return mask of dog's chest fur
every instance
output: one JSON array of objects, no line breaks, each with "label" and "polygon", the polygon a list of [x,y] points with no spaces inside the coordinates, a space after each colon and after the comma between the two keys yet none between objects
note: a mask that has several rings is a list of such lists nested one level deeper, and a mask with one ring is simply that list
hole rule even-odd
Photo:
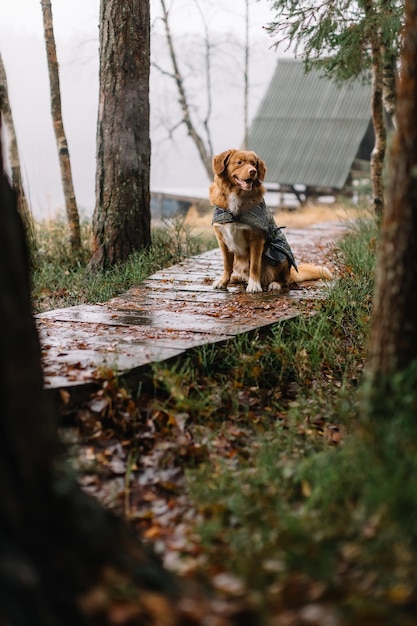
[{"label": "dog's chest fur", "polygon": [[235,215],[238,213],[241,206],[241,200],[235,192],[231,192],[228,197],[228,208],[233,215]]},{"label": "dog's chest fur", "polygon": [[[221,224],[221,231],[224,242],[228,249],[236,255],[242,256],[248,254],[248,240],[246,231],[250,230],[250,226],[247,225],[240,222],[232,222],[232,223]],[[228,197],[228,208],[233,215],[238,215],[241,204],[241,200],[236,193],[231,192]]]},{"label": "dog's chest fur", "polygon": [[248,239],[246,235],[251,228],[251,227],[245,224],[236,222],[217,225],[217,228],[221,228],[221,233],[225,244],[230,251],[237,255],[242,256],[248,254]]},{"label": "dog's chest fur", "polygon": [[[220,230],[224,243],[231,252],[239,256],[247,256],[249,253],[249,232],[257,229],[247,224],[238,221],[222,224],[216,224],[216,228]],[[228,208],[231,213],[236,216],[242,209],[242,200],[236,193],[231,192],[228,197]]]}]

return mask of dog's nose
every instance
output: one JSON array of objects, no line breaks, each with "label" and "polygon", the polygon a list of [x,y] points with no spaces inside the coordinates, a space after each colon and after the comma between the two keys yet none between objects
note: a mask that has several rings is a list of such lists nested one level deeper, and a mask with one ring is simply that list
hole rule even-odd
[{"label": "dog's nose", "polygon": [[252,168],[249,169],[249,175],[252,176],[256,174],[256,169],[252,167]]}]

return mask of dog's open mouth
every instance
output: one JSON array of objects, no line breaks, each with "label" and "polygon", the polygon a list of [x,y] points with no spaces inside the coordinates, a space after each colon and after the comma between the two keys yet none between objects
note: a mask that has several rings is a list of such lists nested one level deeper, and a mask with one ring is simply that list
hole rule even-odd
[{"label": "dog's open mouth", "polygon": [[254,182],[252,179],[243,180],[236,176],[235,175],[235,180],[236,182],[243,190],[248,191],[252,190]]}]

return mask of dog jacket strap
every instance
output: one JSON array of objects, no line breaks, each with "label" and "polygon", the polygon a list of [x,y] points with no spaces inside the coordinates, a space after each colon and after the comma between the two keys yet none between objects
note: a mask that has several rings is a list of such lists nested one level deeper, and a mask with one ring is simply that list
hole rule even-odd
[{"label": "dog jacket strap", "polygon": [[264,253],[270,264],[277,265],[287,259],[292,267],[298,270],[293,254],[284,234],[282,233],[281,228],[276,225],[273,215],[268,209],[263,200],[263,202],[240,214],[235,215],[229,210],[215,206],[213,214],[212,223],[228,223],[236,221],[261,229],[266,233],[266,239]]}]

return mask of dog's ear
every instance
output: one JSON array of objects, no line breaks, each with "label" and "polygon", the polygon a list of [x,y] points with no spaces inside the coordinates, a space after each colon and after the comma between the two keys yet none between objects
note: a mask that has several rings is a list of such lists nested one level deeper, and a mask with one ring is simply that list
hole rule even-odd
[{"label": "dog's ear", "polygon": [[264,161],[260,159],[258,159],[257,169],[258,171],[258,176],[259,180],[264,181],[265,179],[267,169]]},{"label": "dog's ear", "polygon": [[232,148],[219,154],[213,157],[212,162],[212,166],[214,174],[220,175],[223,171],[224,172],[230,159],[230,157],[234,151]]}]

